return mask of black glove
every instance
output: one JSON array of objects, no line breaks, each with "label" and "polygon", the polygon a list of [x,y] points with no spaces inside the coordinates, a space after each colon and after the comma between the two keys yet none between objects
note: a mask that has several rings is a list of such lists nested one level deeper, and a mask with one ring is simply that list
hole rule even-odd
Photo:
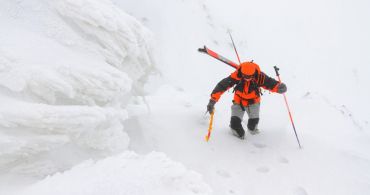
[{"label": "black glove", "polygon": [[216,101],[212,99],[210,99],[208,105],[207,106],[207,110],[210,114],[213,113],[214,109],[214,105],[216,104]]},{"label": "black glove", "polygon": [[280,83],[278,87],[277,92],[281,94],[286,92],[287,91],[287,87],[284,83]]}]

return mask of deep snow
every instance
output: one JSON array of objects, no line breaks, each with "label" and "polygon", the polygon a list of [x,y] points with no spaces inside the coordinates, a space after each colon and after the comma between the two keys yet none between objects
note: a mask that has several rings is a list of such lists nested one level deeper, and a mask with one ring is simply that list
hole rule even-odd
[{"label": "deep snow", "polygon": [[[288,0],[278,1],[252,1],[166,0],[151,1],[105,0],[10,1],[0,0],[0,15],[0,101],[0,194],[223,194],[370,194],[369,113],[369,69],[370,57],[366,54],[370,49],[369,3],[365,1],[317,1],[301,2]],[[254,59],[268,75],[275,76],[272,66],[279,65],[282,79],[288,86],[288,98],[303,149],[299,150],[281,95],[265,93],[262,100],[260,134],[253,136],[248,134],[243,141],[232,136],[228,126],[232,93],[227,91],[216,106],[214,128],[210,142],[204,142],[209,118],[204,113],[211,91],[217,82],[232,72],[230,67],[197,52],[197,48],[206,45],[232,60],[237,61],[227,34],[228,29],[232,32],[242,60]]]}]

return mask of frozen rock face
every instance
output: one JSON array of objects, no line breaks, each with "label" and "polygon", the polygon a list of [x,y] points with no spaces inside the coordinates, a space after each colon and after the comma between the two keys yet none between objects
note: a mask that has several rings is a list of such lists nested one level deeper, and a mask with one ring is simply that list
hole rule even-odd
[{"label": "frozen rock face", "polygon": [[153,67],[153,66],[150,42],[152,41],[152,34],[135,19],[124,12],[109,1],[105,0],[101,1],[89,0],[59,0],[56,7],[61,16],[77,31],[87,40],[96,44],[108,63],[127,73],[132,80],[136,81],[148,73]]},{"label": "frozen rock face", "polygon": [[120,102],[130,94],[132,81],[126,73],[111,67],[90,67],[75,65],[76,66],[62,65],[55,67],[41,66],[24,66],[17,63],[5,63],[0,65],[0,85],[10,90],[14,93],[21,93],[39,99],[39,101],[49,104],[61,104],[96,105],[105,106]]},{"label": "frozen rock face", "polygon": [[91,158],[99,158],[127,150],[130,141],[122,122],[129,117],[126,109],[127,103],[133,95],[138,95],[137,91],[144,83],[145,77],[152,71],[154,66],[151,55],[151,33],[135,19],[107,0],[60,0],[51,2],[40,0],[34,1],[8,1],[3,3],[0,12],[4,26],[0,40],[0,172],[28,174],[34,176],[43,176],[67,169],[80,161]]}]

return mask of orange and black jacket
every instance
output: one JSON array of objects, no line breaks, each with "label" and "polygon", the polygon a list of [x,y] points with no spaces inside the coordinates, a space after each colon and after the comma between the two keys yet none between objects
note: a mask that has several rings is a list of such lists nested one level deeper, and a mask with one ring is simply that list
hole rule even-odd
[{"label": "orange and black jacket", "polygon": [[217,102],[220,98],[223,93],[227,90],[234,86],[234,97],[233,101],[235,104],[239,104],[245,107],[252,104],[259,103],[261,94],[260,87],[273,92],[277,92],[277,87],[278,89],[279,82],[272,78],[266,75],[265,73],[256,71],[251,81],[245,81],[242,76],[238,69],[229,76],[220,81],[213,90],[210,98]]}]

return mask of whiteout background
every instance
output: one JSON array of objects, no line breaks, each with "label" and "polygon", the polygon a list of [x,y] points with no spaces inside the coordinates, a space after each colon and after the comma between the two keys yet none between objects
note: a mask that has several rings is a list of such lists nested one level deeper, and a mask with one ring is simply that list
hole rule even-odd
[{"label": "whiteout background", "polygon": [[[96,0],[18,1],[0,0],[0,194],[255,194],[370,194],[369,103],[370,43],[369,3],[365,1],[260,1],[160,0],[156,1]],[[204,45],[237,62],[227,32],[232,32],[242,60],[255,60],[268,75],[274,76],[273,65],[281,67],[281,77],[288,86],[287,94],[303,149],[299,151],[288,117],[282,96],[265,92],[261,110],[260,134],[255,136],[248,135],[245,141],[232,136],[228,127],[232,94],[226,92],[216,106],[215,123],[210,143],[204,141],[209,118],[203,116],[210,93],[216,83],[234,70],[229,67],[196,51]]]}]

